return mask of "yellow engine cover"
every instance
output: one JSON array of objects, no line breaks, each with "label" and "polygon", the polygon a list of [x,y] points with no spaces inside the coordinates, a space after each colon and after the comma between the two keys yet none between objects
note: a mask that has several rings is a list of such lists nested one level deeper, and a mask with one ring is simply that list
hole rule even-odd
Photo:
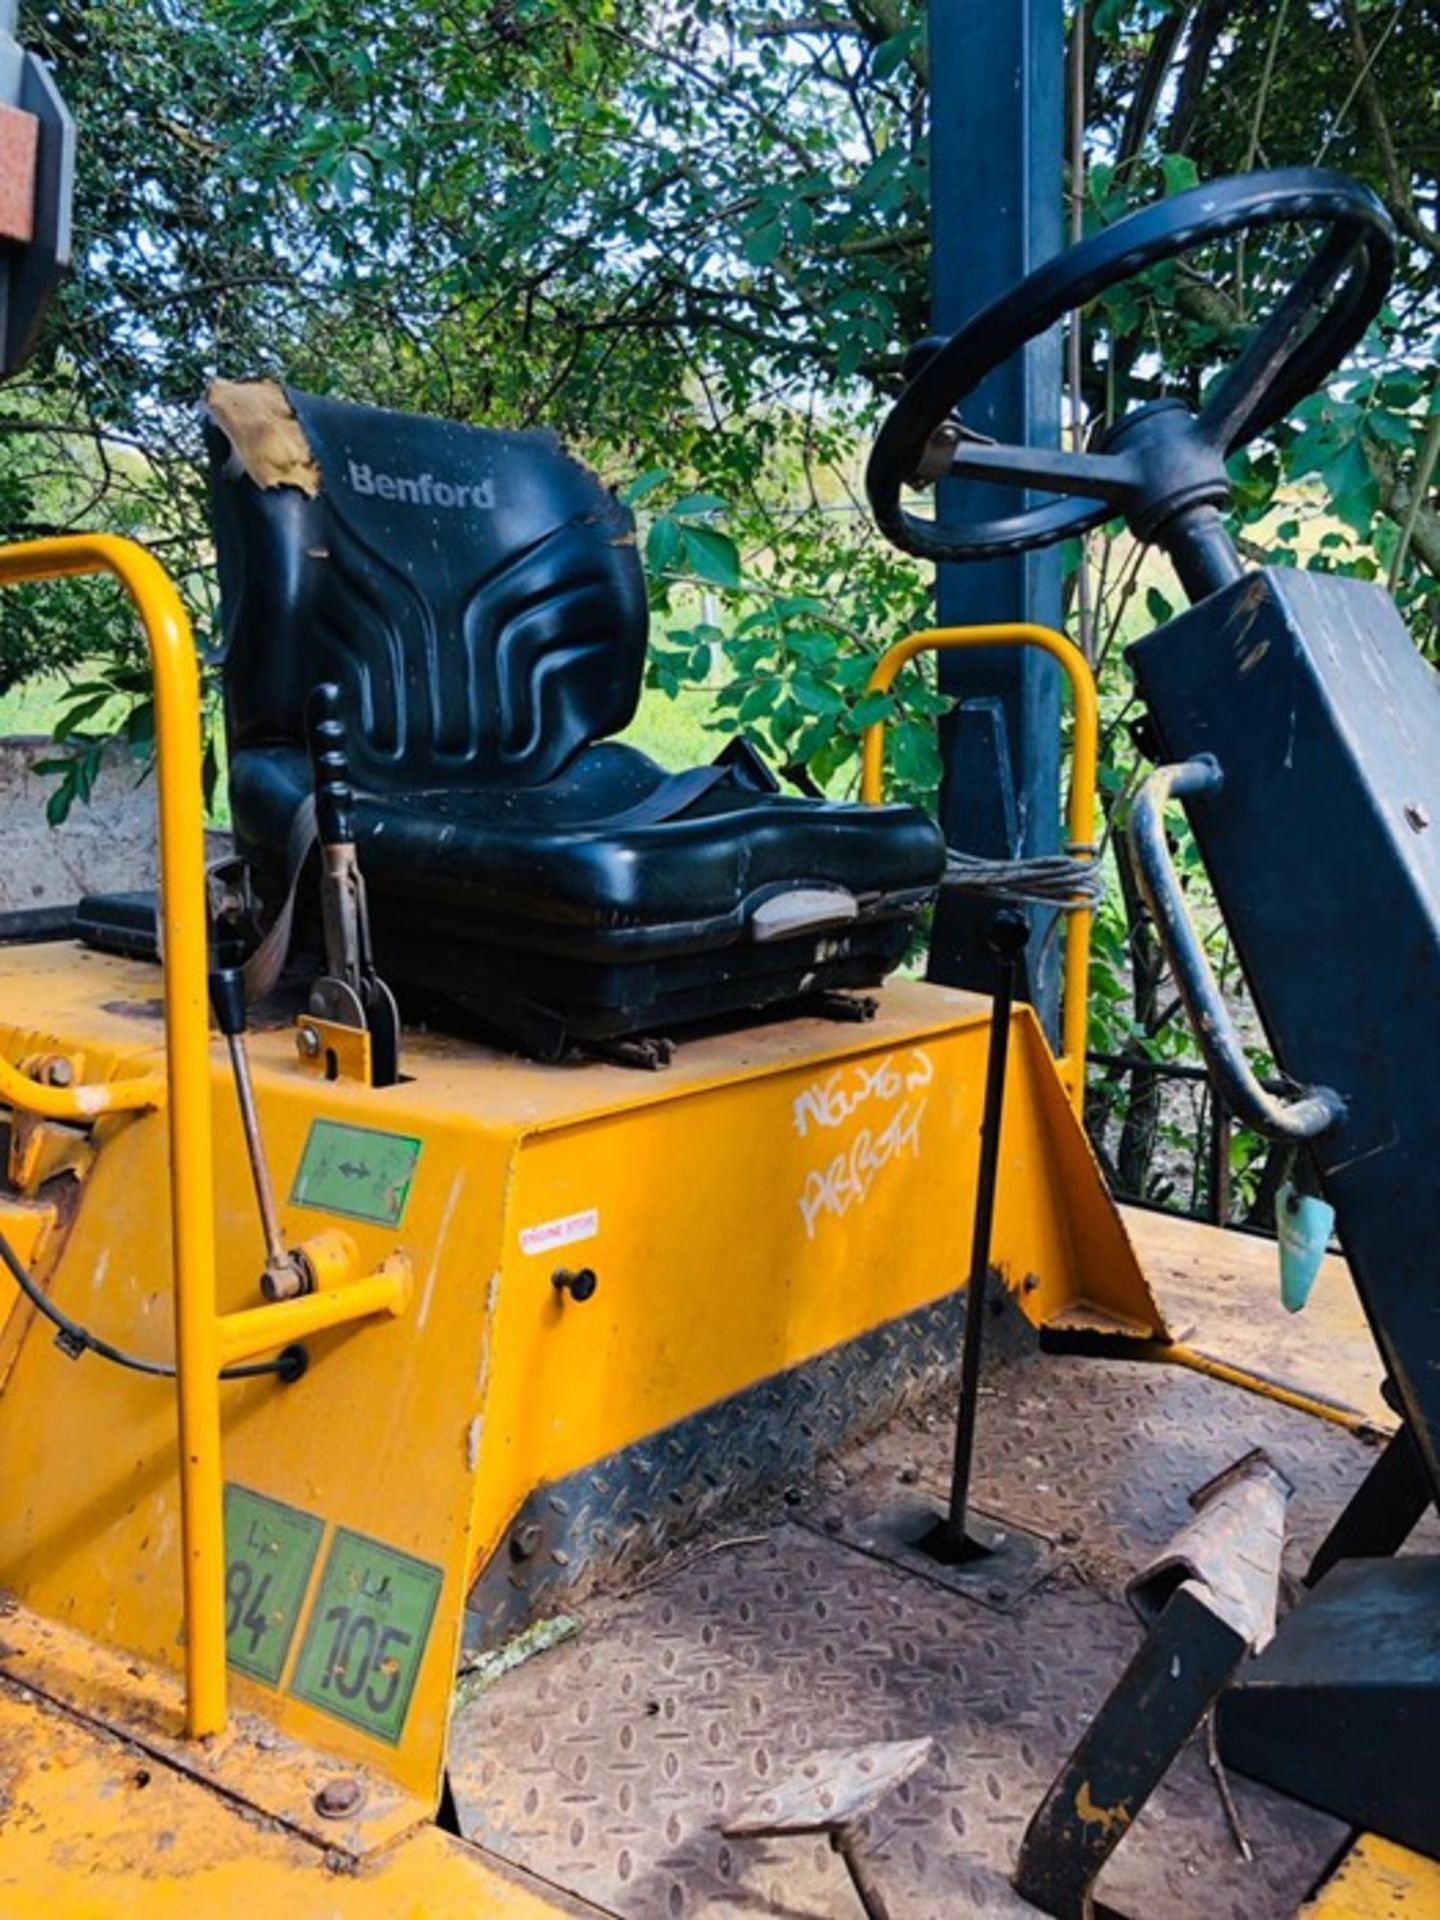
[{"label": "yellow engine cover", "polygon": [[[685,1042],[669,1070],[652,1075],[599,1064],[542,1067],[434,1035],[409,1038],[403,1083],[380,1091],[307,1073],[288,1028],[251,1036],[261,1121],[291,1243],[343,1226],[365,1272],[402,1250],[415,1276],[406,1313],[313,1336],[304,1379],[234,1381],[224,1391],[230,1653],[234,1700],[309,1745],[356,1760],[421,1798],[437,1792],[466,1591],[529,1492],[748,1387],[962,1286],[973,1208],[989,1002],[958,991],[897,982],[865,1027],[804,1018]],[[63,1355],[21,1302],[6,1329],[14,1364],[0,1406],[0,1581],[37,1613],[166,1673],[178,1665],[181,1616],[174,1392],[166,1382]],[[1163,1328],[1032,1015],[1016,1011],[995,1235],[995,1260],[1033,1321],[1088,1312],[1143,1337]],[[58,1304],[116,1345],[162,1359],[173,1353],[163,1114],[108,1118],[48,1284]],[[146,966],[52,945],[6,952],[0,1051],[83,1050],[94,1078],[159,1056],[158,974]],[[214,1050],[220,1309],[254,1306],[264,1255],[233,1091],[218,1042]],[[585,1301],[553,1284],[558,1268],[597,1276]]]}]

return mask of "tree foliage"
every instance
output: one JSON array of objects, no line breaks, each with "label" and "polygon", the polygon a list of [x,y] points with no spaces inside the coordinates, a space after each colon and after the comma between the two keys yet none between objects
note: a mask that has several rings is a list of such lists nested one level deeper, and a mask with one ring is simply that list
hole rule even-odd
[{"label": "tree foliage", "polygon": [[[853,779],[860,730],[882,712],[896,721],[890,763],[903,790],[928,796],[939,776],[932,726],[941,701],[921,675],[882,703],[863,694],[873,656],[926,613],[928,579],[871,533],[857,494],[867,435],[928,315],[927,54],[922,0],[457,0],[409,12],[365,0],[57,0],[22,23],[51,62],[81,125],[77,263],[38,360],[0,407],[0,510],[13,533],[97,522],[144,534],[175,570],[205,629],[214,606],[194,405],[211,375],[275,372],[302,386],[483,423],[556,425],[634,501],[654,599],[652,683],[668,694],[708,686],[717,726],[751,731],[796,778],[834,787]],[[1388,312],[1351,369],[1235,463],[1237,534],[1251,551],[1389,580],[1425,646],[1438,647],[1440,413],[1434,350],[1440,282],[1440,13],[1407,0],[1072,0],[1067,99],[1082,101],[1081,154],[1066,190],[1078,223],[1092,226],[1197,179],[1264,165],[1323,163],[1359,175],[1384,197],[1402,234],[1401,273]],[[1081,317],[1074,421],[1085,432],[1160,385],[1197,394],[1294,268],[1296,242],[1283,236],[1172,269]],[[143,746],[148,724],[126,628],[101,592],[78,586],[0,604],[0,689],[45,664],[71,673],[65,799],[83,793],[97,734],[124,722]],[[1114,823],[1137,768],[1119,644],[1179,597],[1114,528],[1069,556],[1069,617],[1100,668],[1107,712],[1107,817]],[[1151,1057],[1185,1049],[1156,949],[1123,861],[1114,904],[1098,928],[1097,1029],[1102,1045]],[[1134,1185],[1154,1178],[1161,1111],[1133,1079],[1096,1118]]]}]

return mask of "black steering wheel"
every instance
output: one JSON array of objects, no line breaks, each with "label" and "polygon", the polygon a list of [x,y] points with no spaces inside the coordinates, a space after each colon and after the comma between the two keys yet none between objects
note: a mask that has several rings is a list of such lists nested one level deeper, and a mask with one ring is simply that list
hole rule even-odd
[{"label": "black steering wheel", "polygon": [[[1185,506],[1228,499],[1224,458],[1282,417],[1337,366],[1380,309],[1395,265],[1394,230],[1384,207],[1368,189],[1334,172],[1297,168],[1244,175],[1195,188],[1129,215],[1044,264],[941,344],[906,387],[884,422],[867,466],[867,493],[879,527],[896,546],[936,561],[969,561],[1011,555],[1074,536],[1122,513],[1137,536],[1147,539]],[[1308,264],[1196,413],[1174,400],[1152,402],[1112,427],[1097,452],[1015,447],[967,437],[957,410],[990,372],[1069,313],[1159,264],[1229,236],[1299,220],[1323,229]],[[901,507],[901,489],[955,476],[1063,496],[1001,517],[961,522],[921,519]]]}]

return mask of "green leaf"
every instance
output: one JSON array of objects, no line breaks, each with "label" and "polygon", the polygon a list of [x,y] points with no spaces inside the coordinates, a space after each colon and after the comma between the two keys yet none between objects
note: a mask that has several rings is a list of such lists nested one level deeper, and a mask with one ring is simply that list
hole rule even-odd
[{"label": "green leaf", "polygon": [[680,543],[689,569],[701,579],[728,590],[738,590],[741,584],[741,568],[738,548],[730,537],[712,528],[687,525],[678,529]]},{"label": "green leaf", "polygon": [[873,54],[871,62],[871,76],[876,82],[887,79],[906,63],[923,38],[923,29],[917,25],[902,29],[880,43]]},{"label": "green leaf", "polygon": [[895,701],[892,694],[877,692],[864,696],[852,709],[849,718],[854,728],[861,731],[878,722],[889,720],[895,712]]},{"label": "green leaf", "polygon": [[838,715],[844,711],[845,703],[843,695],[833,686],[804,671],[795,676],[792,687],[795,700],[809,713],[820,715]]},{"label": "green leaf", "polygon": [[754,266],[764,266],[775,262],[784,247],[786,236],[783,220],[777,216],[772,215],[746,229],[744,240],[745,258]]},{"label": "green leaf", "polygon": [[667,574],[673,567],[680,550],[682,529],[670,518],[659,518],[652,523],[646,541],[646,565],[651,574],[658,577]]},{"label": "green leaf", "polygon": [[108,690],[78,701],[67,709],[53,726],[53,737],[58,743],[66,740],[104,709],[115,696]]},{"label": "green leaf", "polygon": [[1334,512],[1358,533],[1368,535],[1378,507],[1379,485],[1359,438],[1355,435],[1321,469],[1322,480],[1331,495]]},{"label": "green leaf", "polygon": [[646,471],[622,490],[620,497],[624,504],[634,506],[657,488],[668,482],[673,477],[667,468],[657,467]]},{"label": "green leaf", "polygon": [[69,816],[75,797],[75,787],[72,777],[67,773],[66,777],[47,798],[45,809],[47,823],[53,828],[61,826]]},{"label": "green leaf", "polygon": [[1366,414],[1364,422],[1365,431],[1375,438],[1389,444],[1408,448],[1417,436],[1417,424],[1402,415],[1398,415],[1376,408]]}]

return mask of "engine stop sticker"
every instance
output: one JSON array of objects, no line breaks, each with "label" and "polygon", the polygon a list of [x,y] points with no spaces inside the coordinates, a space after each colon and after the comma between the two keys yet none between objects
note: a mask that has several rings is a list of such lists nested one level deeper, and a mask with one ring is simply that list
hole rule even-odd
[{"label": "engine stop sticker", "polygon": [[588,1208],[558,1218],[521,1229],[518,1237],[522,1252],[527,1255],[544,1253],[560,1247],[595,1238],[599,1232],[599,1208]]}]

